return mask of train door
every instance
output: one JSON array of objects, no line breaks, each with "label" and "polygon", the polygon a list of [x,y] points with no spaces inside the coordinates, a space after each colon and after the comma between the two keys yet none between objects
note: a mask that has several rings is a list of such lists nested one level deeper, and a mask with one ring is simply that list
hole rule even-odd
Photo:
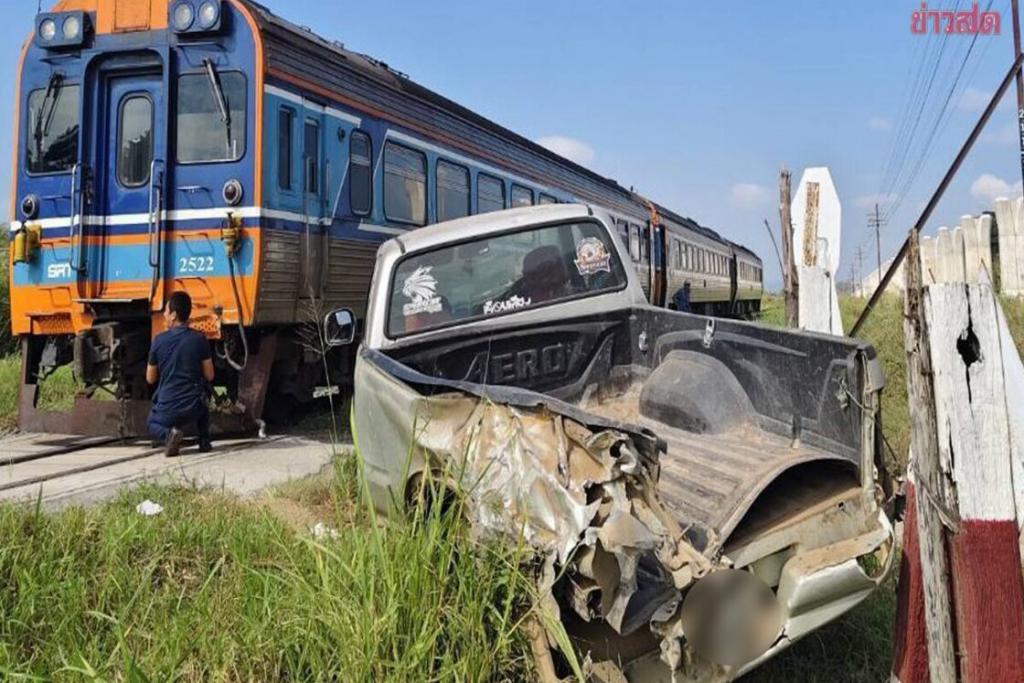
[{"label": "train door", "polygon": [[665,300],[666,288],[666,257],[667,251],[665,241],[666,232],[662,224],[654,224],[648,220],[647,231],[650,241],[649,251],[650,255],[650,268],[649,272],[650,282],[650,300],[653,305],[663,307],[667,304]]},{"label": "train door", "polygon": [[89,282],[88,297],[107,303],[131,303],[149,301],[148,310],[162,309],[161,264],[164,220],[166,120],[162,71],[157,69],[147,71],[101,70],[98,78],[95,135],[92,147],[92,172],[83,172],[93,180],[82,180],[78,184],[79,192],[84,194],[80,239],[86,256],[81,268]]},{"label": "train door", "polygon": [[324,237],[326,233],[324,222],[325,192],[323,166],[323,118],[321,109],[306,105],[303,112],[302,143],[303,173],[302,213],[303,219],[300,253],[300,298],[314,299],[322,296],[323,264],[325,250]]},{"label": "train door", "polygon": [[729,258],[729,277],[730,281],[729,308],[730,312],[734,314],[738,312],[738,265],[737,256],[734,251]]}]

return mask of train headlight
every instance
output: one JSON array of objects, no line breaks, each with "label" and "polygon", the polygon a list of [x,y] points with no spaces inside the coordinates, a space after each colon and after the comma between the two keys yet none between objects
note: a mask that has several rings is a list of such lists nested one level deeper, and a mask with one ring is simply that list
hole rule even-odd
[{"label": "train headlight", "polygon": [[39,201],[37,196],[33,194],[29,194],[24,197],[20,207],[23,217],[27,220],[35,218],[39,209]]},{"label": "train headlight", "polygon": [[224,200],[228,205],[235,206],[239,204],[242,199],[244,192],[241,183],[236,179],[230,179],[225,184],[222,190],[222,195]]},{"label": "train headlight", "polygon": [[57,28],[55,20],[51,18],[47,18],[39,23],[38,33],[41,39],[46,42],[52,41],[56,35]]},{"label": "train headlight", "polygon": [[177,31],[181,32],[186,31],[192,26],[195,16],[194,8],[190,2],[183,2],[176,3],[172,10],[172,18],[173,28]]},{"label": "train headlight", "polygon": [[36,32],[34,40],[35,44],[48,50],[53,50],[79,48],[85,44],[87,35],[90,31],[91,25],[87,14],[80,9],[68,12],[48,13],[41,13],[36,16]]},{"label": "train headlight", "polygon": [[217,24],[220,18],[220,3],[211,0],[207,0],[200,5],[198,12],[198,21],[199,27],[203,30],[208,30],[214,28]]},{"label": "train headlight", "polygon": [[82,28],[80,18],[75,15],[69,15],[64,20],[62,26],[62,31],[64,39],[70,41],[76,40],[80,37]]}]

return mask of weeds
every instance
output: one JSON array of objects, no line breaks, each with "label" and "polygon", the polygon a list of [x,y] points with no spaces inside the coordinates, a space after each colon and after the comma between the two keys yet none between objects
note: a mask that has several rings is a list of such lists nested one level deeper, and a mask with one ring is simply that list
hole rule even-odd
[{"label": "weeds", "polygon": [[[527,648],[518,625],[531,585],[515,549],[469,544],[459,515],[424,514],[386,526],[368,524],[351,496],[356,489],[349,457],[328,477],[278,494],[297,497],[338,534],[315,540],[307,529],[282,519],[266,501],[255,503],[188,489],[146,488],[136,490],[103,507],[46,515],[32,509],[0,506],[0,584],[0,670],[6,677],[154,681],[310,680],[441,681],[517,680],[528,675]],[[137,515],[133,506],[145,496],[160,501],[166,512],[150,519]]]}]

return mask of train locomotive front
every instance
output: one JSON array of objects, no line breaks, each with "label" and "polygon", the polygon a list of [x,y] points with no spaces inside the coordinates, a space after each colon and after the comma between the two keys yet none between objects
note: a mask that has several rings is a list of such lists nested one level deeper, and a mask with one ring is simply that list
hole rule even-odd
[{"label": "train locomotive front", "polygon": [[[66,0],[36,18],[34,32],[24,45],[19,67],[10,252],[12,328],[22,341],[21,427],[51,431],[141,433],[148,400],[144,371],[150,339],[163,330],[162,308],[170,292],[187,291],[194,301],[193,325],[214,342],[224,411],[249,424],[261,415],[279,339],[259,322],[289,325],[313,319],[315,311],[303,311],[301,292],[270,312],[259,308],[261,283],[274,279],[273,267],[295,272],[312,241],[327,239],[319,228],[318,207],[309,207],[305,243],[295,236],[268,245],[261,178],[264,77],[259,30],[247,5],[229,0],[129,2],[125,0]],[[71,420],[37,409],[39,382],[58,367],[71,363],[85,390],[77,399]],[[277,261],[265,258],[268,247],[277,250]],[[119,401],[93,400],[111,392]],[[310,291],[310,309],[318,302]]]}]

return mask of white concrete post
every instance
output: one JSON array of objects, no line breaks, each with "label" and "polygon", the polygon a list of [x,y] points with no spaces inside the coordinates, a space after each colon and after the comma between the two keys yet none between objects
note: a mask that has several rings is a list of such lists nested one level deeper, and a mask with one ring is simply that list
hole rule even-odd
[{"label": "white concrete post", "polygon": [[999,198],[995,200],[995,211],[998,234],[1001,293],[1013,296],[1024,296],[1024,223],[1024,199],[1020,198],[1015,199]]}]

